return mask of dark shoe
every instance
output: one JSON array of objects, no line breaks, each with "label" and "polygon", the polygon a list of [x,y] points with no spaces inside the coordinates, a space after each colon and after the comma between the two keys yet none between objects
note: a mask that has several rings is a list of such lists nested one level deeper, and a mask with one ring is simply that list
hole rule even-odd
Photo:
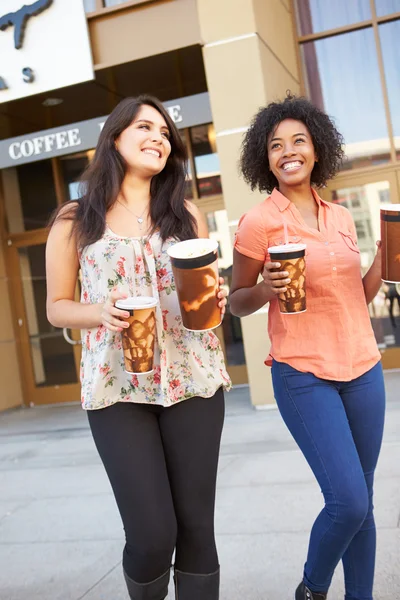
[{"label": "dark shoe", "polygon": [[168,594],[168,586],[170,578],[170,570],[169,570],[158,578],[148,583],[142,584],[134,581],[124,572],[125,579],[131,600],[164,600]]},{"label": "dark shoe", "polygon": [[174,579],[175,581],[175,596],[176,600],[219,600],[220,574],[219,568],[215,573],[202,575],[185,573],[175,569]]},{"label": "dark shoe", "polygon": [[311,592],[303,582],[298,586],[295,595],[295,600],[327,600],[327,593],[317,592]]}]

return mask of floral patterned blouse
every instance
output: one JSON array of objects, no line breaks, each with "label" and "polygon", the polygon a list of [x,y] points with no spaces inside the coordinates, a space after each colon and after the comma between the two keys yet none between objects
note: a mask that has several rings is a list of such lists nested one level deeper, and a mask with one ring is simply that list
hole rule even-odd
[{"label": "floral patterned blouse", "polygon": [[217,336],[212,332],[189,332],[183,328],[170,260],[166,249],[175,242],[174,238],[163,242],[157,232],[150,238],[132,238],[117,236],[107,226],[103,238],[80,251],[81,282],[82,288],[81,302],[91,304],[105,301],[111,290],[115,287],[131,296],[153,296],[159,300],[156,310],[157,334],[154,364],[154,370],[151,374],[131,375],[125,372],[124,367],[121,333],[114,333],[102,326],[82,331],[82,352],[81,369],[82,403],[84,410],[100,409],[120,401],[155,404],[167,407],[194,396],[211,397],[220,386],[230,390],[231,383],[225,367],[223,354]]}]

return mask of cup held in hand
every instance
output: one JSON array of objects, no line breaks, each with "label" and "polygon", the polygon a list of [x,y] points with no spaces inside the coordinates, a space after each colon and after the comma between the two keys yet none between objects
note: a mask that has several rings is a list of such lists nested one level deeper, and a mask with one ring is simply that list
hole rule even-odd
[{"label": "cup held in hand", "polygon": [[389,204],[381,207],[380,211],[382,252],[382,270],[381,277],[384,282],[389,283],[400,283],[400,204]]},{"label": "cup held in hand", "polygon": [[286,271],[289,273],[290,283],[286,285],[286,292],[279,294],[278,299],[281,314],[298,314],[306,311],[306,283],[305,258],[306,244],[285,244],[268,248],[269,253],[272,261],[276,261],[281,263],[281,268],[272,270],[276,272],[281,271]]},{"label": "cup held in hand", "polygon": [[130,317],[125,320],[129,323],[129,327],[124,329],[121,333],[125,367],[125,371],[130,374],[147,374],[153,371],[154,350],[156,333],[156,321],[155,308],[158,301],[152,297],[129,297],[129,298],[118,300],[115,304],[116,308],[130,312]]},{"label": "cup held in hand", "polygon": [[205,331],[213,329],[219,326],[222,320],[218,297],[219,285],[218,260],[218,244],[215,240],[198,238],[179,242],[168,249],[173,271],[184,329],[192,331]]}]

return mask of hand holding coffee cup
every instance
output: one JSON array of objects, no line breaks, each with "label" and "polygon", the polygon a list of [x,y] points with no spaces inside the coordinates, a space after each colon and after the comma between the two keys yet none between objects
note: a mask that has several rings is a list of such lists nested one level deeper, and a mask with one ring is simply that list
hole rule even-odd
[{"label": "hand holding coffee cup", "polygon": [[223,286],[225,282],[223,277],[219,277],[219,291],[217,295],[217,296],[219,300],[218,305],[221,310],[221,314],[222,316],[225,314],[226,310],[228,291],[222,287],[220,286]]},{"label": "hand holding coffee cup", "polygon": [[268,290],[268,295],[278,295],[287,291],[287,286],[290,282],[289,273],[286,271],[280,271],[281,267],[281,263],[277,262],[269,262],[264,265],[264,268],[262,274],[263,279],[266,286]]},{"label": "hand holding coffee cup", "polygon": [[125,320],[129,317],[129,312],[119,309],[114,305],[118,300],[126,299],[128,295],[114,288],[104,304],[100,305],[101,311],[100,320],[101,318],[101,324],[109,330],[115,332],[120,332],[130,326]]},{"label": "hand holding coffee cup", "polygon": [[125,371],[130,374],[147,374],[153,371],[154,354],[156,333],[156,319],[155,308],[158,302],[157,299],[149,296],[138,296],[117,300],[116,304],[116,308],[124,310],[128,312],[128,318],[122,336],[122,343],[125,367]]},{"label": "hand holding coffee cup", "polygon": [[271,258],[280,262],[280,270],[288,274],[287,278],[281,280],[285,282],[278,294],[279,307],[282,314],[298,314],[306,311],[306,265],[305,260],[306,244],[289,244],[267,248]]}]

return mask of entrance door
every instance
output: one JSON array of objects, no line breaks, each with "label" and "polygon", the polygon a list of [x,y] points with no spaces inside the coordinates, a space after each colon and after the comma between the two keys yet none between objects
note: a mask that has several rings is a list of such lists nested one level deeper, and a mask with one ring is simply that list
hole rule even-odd
[{"label": "entrance door", "polygon": [[[380,239],[380,208],[382,204],[399,202],[399,187],[395,171],[384,171],[366,175],[351,176],[339,176],[320,194],[324,199],[339,204],[348,208],[352,214],[357,231],[363,274],[367,271],[373,261],[376,251],[376,241]],[[371,319],[376,338],[382,355],[382,364],[385,369],[400,368],[400,305],[395,297],[396,289],[383,283],[380,291],[369,307]],[[396,290],[400,295],[400,285]]]},{"label": "entrance door", "polygon": [[[80,346],[67,343],[62,329],[53,327],[47,320],[46,305],[45,246],[48,232],[37,230],[31,235],[25,235],[21,240],[9,242],[8,255],[9,272],[12,291],[13,312],[17,323],[17,341],[25,403],[30,405],[77,401],[80,397],[80,387],[78,382],[80,355]],[[72,338],[79,339],[79,332],[72,332]]]}]

